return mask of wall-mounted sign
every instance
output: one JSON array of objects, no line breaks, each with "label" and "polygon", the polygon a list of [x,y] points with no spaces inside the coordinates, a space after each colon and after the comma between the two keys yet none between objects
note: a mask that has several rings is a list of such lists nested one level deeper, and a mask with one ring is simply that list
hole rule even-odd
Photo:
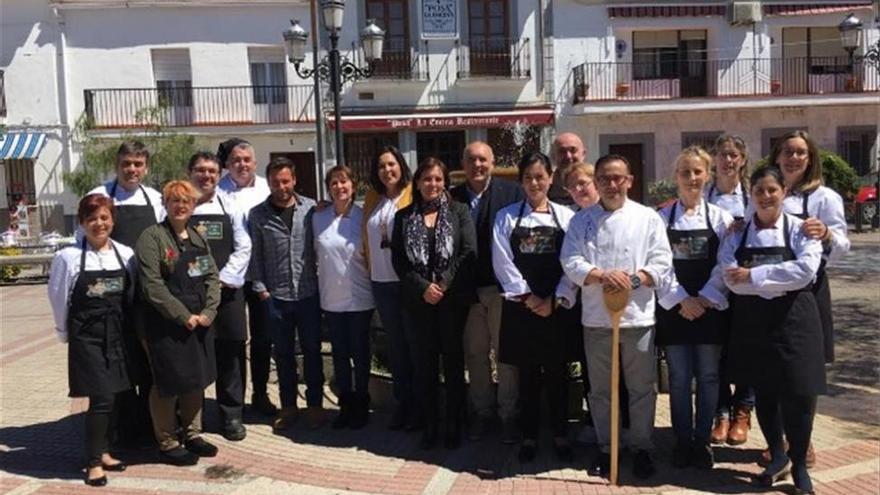
[{"label": "wall-mounted sign", "polygon": [[[494,128],[517,123],[540,126],[554,124],[554,113],[552,109],[536,109],[515,111],[450,114],[414,114],[394,116],[342,116],[342,126],[344,131],[366,131],[420,129]],[[331,119],[328,123],[330,127],[334,129],[334,123]]]},{"label": "wall-mounted sign", "polygon": [[458,38],[458,0],[421,0],[421,35],[423,39],[454,39]]}]

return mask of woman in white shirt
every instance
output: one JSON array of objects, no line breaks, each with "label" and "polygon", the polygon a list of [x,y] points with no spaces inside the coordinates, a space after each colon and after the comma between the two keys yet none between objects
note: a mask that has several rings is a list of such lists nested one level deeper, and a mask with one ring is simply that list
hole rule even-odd
[{"label": "woman in white shirt", "polygon": [[[747,178],[749,162],[749,154],[746,142],[739,136],[724,134],[717,138],[714,145],[714,179],[706,191],[705,197],[708,202],[721,208],[731,215],[737,221],[743,221],[749,206]],[[712,443],[720,444],[739,445],[747,442],[751,424],[751,414],[755,400],[753,387],[746,383],[731,383],[726,374],[726,344],[722,348],[719,382],[718,406],[711,436]],[[726,322],[725,339],[729,331],[729,322]],[[734,390],[731,394],[731,384]]]},{"label": "woman in white shirt", "polygon": [[395,214],[412,203],[411,172],[403,156],[395,146],[387,146],[378,153],[370,171],[370,186],[364,199],[362,229],[362,247],[369,272],[376,307],[388,339],[388,353],[393,381],[393,394],[397,404],[388,427],[392,430],[404,429],[411,431],[421,428],[421,416],[415,396],[414,381],[414,354],[415,336],[409,315],[401,303],[403,297],[400,281],[391,262],[391,246]]},{"label": "woman in white shirt", "polygon": [[574,214],[569,208],[549,201],[547,196],[552,180],[552,167],[548,157],[541,153],[530,153],[519,162],[519,177],[526,199],[503,208],[496,216],[493,237],[492,264],[504,297],[499,338],[499,361],[518,367],[523,440],[518,455],[521,462],[531,462],[536,454],[540,415],[542,382],[546,389],[556,454],[563,462],[571,462],[573,457],[566,433],[568,339],[573,326],[579,328],[578,313],[571,310],[577,295],[577,287],[564,273],[559,258],[560,249],[569,223]]},{"label": "woman in white shirt", "polygon": [[48,290],[59,340],[68,343],[68,373],[70,397],[89,397],[89,408],[86,414],[86,446],[88,457],[88,466],[85,483],[91,486],[103,486],[107,484],[106,471],[124,471],[127,465],[110,455],[108,448],[108,432],[116,394],[132,388],[126,364],[123,336],[125,329],[125,308],[130,301],[133,284],[133,272],[130,261],[134,253],[130,248],[109,239],[114,225],[114,205],[112,199],[100,194],[89,194],[81,200],[78,207],[78,218],[85,237],[76,245],[67,247],[56,253],[51,266]]},{"label": "woman in white shirt", "polygon": [[337,429],[345,428],[360,429],[367,424],[369,416],[369,402],[368,387],[371,359],[369,335],[371,318],[374,306],[369,277],[361,245],[361,227],[363,212],[355,203],[355,187],[352,171],[344,165],[337,165],[327,172],[325,182],[333,203],[317,212],[312,217],[318,276],[320,301],[331,336],[335,381],[338,392],[340,412],[331,425]]},{"label": "woman in white shirt", "polygon": [[[796,493],[814,493],[806,464],[806,457],[818,395],[825,392],[824,346],[818,308],[811,288],[821,261],[822,244],[804,232],[804,221],[784,212],[783,202],[786,192],[782,172],[776,166],[766,166],[751,175],[751,196],[755,211],[744,229],[727,236],[719,254],[719,262],[725,271],[724,281],[732,293],[732,324],[728,364],[731,378],[753,384],[756,392],[756,413],[771,454],[771,462],[756,478],[756,484],[769,487],[792,471]],[[787,452],[783,442],[783,430],[790,445]]]},{"label": "woman in white shirt", "polygon": [[[726,317],[721,311],[727,307],[727,292],[717,260],[718,247],[733,219],[727,212],[703,199],[702,192],[710,176],[711,156],[701,148],[692,145],[681,152],[675,161],[675,178],[678,188],[678,200],[660,211],[672,249],[674,273],[670,284],[661,287],[657,310],[656,344],[664,347],[669,370],[671,416],[676,442],[673,452],[673,466],[683,468],[692,464],[702,469],[712,469],[714,460],[709,438],[718,401],[719,381],[719,365],[722,341],[727,338]],[[692,406],[691,382],[696,378],[696,416]]]}]

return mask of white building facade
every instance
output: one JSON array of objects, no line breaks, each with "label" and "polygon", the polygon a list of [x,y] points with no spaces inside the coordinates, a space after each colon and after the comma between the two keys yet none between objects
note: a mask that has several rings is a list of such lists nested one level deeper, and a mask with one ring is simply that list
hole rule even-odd
[{"label": "white building facade", "polygon": [[[721,132],[741,135],[748,143],[753,161],[768,154],[777,137],[793,129],[806,129],[822,147],[845,156],[861,176],[877,171],[880,75],[877,67],[859,60],[869,46],[878,43],[878,2],[864,1],[660,1],[642,2],[562,0],[554,3],[553,24],[558,112],[557,131],[571,130],[583,136],[591,160],[609,152],[627,156],[633,164],[636,181],[634,196],[642,200],[651,181],[672,177],[674,158],[682,148],[694,143],[708,147]],[[861,45],[855,49],[852,68],[837,26],[851,12],[863,22]]]}]

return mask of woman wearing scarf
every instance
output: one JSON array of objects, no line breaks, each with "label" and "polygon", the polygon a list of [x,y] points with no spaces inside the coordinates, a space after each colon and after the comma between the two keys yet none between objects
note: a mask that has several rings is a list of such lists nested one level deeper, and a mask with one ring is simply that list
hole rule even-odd
[{"label": "woman wearing scarf", "polygon": [[416,334],[416,394],[420,403],[425,427],[420,446],[424,449],[431,449],[437,441],[438,423],[437,406],[439,357],[443,354],[443,372],[446,389],[445,447],[456,448],[460,443],[460,419],[463,412],[464,384],[463,329],[469,305],[475,295],[470,270],[476,247],[476,236],[468,208],[462,204],[452,202],[446,189],[449,184],[447,168],[439,159],[429,158],[420,164],[414,176],[413,204],[399,211],[395,216],[391,247],[393,267],[401,280],[404,303],[411,315]]}]

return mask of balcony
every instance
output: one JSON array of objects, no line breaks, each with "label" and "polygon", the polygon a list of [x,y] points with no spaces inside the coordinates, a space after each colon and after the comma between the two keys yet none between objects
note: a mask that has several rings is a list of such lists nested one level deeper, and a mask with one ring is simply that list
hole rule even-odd
[{"label": "balcony", "polygon": [[[429,79],[427,56],[420,54],[407,40],[392,39],[386,40],[382,54],[382,59],[374,66],[371,78],[366,80],[425,81]],[[352,43],[352,53],[356,54],[356,65],[363,67],[367,65],[366,61],[362,59],[362,52]],[[428,41],[424,40],[425,48],[424,53],[428,54],[427,45]]]},{"label": "balcony", "polygon": [[88,89],[84,91],[85,111],[94,128],[124,128],[141,127],[150,122],[172,127],[246,125],[302,123],[314,122],[313,86],[309,85],[290,86],[185,87],[161,88]]},{"label": "balcony", "polygon": [[478,79],[482,78],[497,79],[527,79],[531,77],[531,63],[529,38],[517,39],[492,37],[488,38],[472,37],[465,46],[456,40],[456,56],[458,67],[457,78],[462,79]]},{"label": "balcony", "polygon": [[880,91],[880,75],[874,66],[856,61],[851,70],[847,58],[814,58],[703,60],[662,60],[652,63],[601,62],[580,64],[573,69],[573,104],[591,102],[665,100],[688,98],[713,98],[771,96],[775,97],[792,96],[867,93]]}]

